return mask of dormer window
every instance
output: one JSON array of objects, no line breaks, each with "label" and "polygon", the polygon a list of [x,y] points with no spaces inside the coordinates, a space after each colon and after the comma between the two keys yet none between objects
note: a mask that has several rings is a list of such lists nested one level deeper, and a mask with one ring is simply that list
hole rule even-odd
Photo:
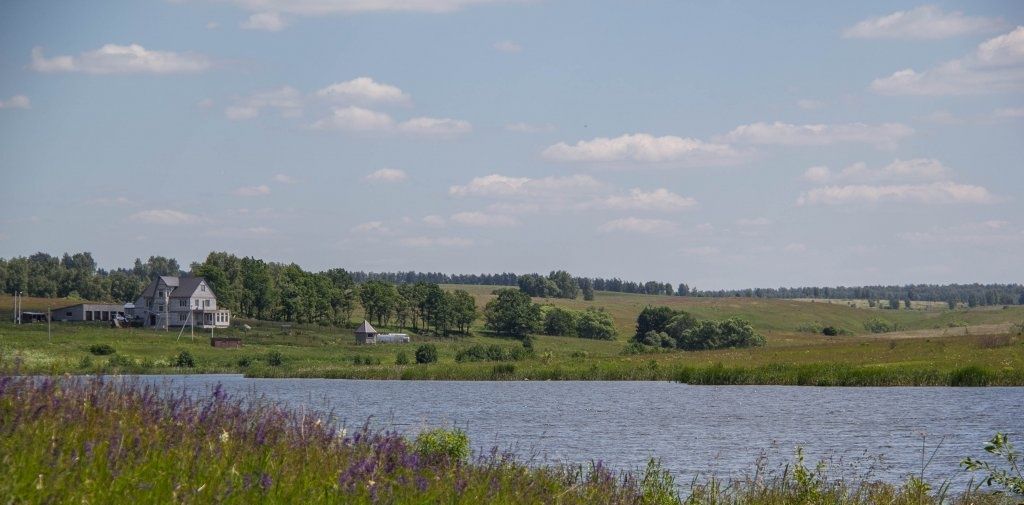
[{"label": "dormer window", "polygon": [[200,285],[201,291],[205,292],[206,291],[206,287],[205,284],[202,284]]}]

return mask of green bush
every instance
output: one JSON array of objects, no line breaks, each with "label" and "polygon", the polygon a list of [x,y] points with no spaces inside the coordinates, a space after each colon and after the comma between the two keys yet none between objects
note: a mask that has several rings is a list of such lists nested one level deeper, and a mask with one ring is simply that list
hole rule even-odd
[{"label": "green bush", "polygon": [[414,445],[418,454],[425,459],[433,461],[444,460],[455,462],[465,461],[469,456],[469,438],[466,433],[458,429],[448,430],[439,428],[422,432],[416,437]]},{"label": "green bush", "polygon": [[420,364],[435,363],[438,359],[438,352],[436,347],[432,344],[423,344],[418,347],[415,353],[415,358],[417,363]]},{"label": "green bush", "polygon": [[126,368],[135,366],[135,362],[131,359],[119,354],[112,354],[108,360],[108,367],[113,368]]},{"label": "green bush", "polygon": [[832,326],[825,326],[821,331],[822,334],[826,336],[835,336],[839,334],[839,330]]},{"label": "green bush", "polygon": [[408,365],[410,361],[408,356],[405,351],[400,351],[396,354],[395,363],[397,365]]},{"label": "green bush", "polygon": [[485,346],[477,344],[456,352],[455,358],[457,362],[496,361],[516,361],[527,358],[533,355],[533,350],[523,347],[504,348],[498,345],[493,345]]},{"label": "green bush", "polygon": [[549,307],[545,316],[544,327],[544,333],[548,335],[561,336],[575,336],[576,332],[577,316],[575,312],[565,309],[557,307]]},{"label": "green bush", "polygon": [[283,365],[284,359],[281,353],[277,351],[272,351],[266,354],[266,361],[268,365],[276,367]]},{"label": "green bush", "polygon": [[108,344],[94,344],[89,347],[89,352],[94,355],[100,356],[116,354],[116,350],[112,346]]},{"label": "green bush", "polygon": [[878,318],[872,318],[864,323],[864,328],[871,333],[886,333],[898,330],[898,325],[884,319]]},{"label": "green bush", "polygon": [[253,361],[254,360],[250,357],[242,357],[237,360],[237,365],[242,368],[246,368],[252,365]]},{"label": "green bush", "polygon": [[676,339],[677,347],[686,350],[705,350],[725,348],[739,348],[761,346],[765,343],[764,337],[756,333],[750,324],[741,318],[732,318],[721,321],[698,321],[696,325],[680,334]]},{"label": "green bush", "polygon": [[175,366],[181,368],[195,368],[195,360],[191,353],[183,350],[177,356],[174,361]]},{"label": "green bush", "polygon": [[578,316],[576,332],[579,337],[588,339],[605,340],[614,340],[617,334],[612,317],[604,309],[589,308]]}]

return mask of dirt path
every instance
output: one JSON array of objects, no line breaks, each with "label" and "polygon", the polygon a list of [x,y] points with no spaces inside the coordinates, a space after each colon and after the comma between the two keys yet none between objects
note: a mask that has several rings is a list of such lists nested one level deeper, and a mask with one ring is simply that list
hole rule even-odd
[{"label": "dirt path", "polygon": [[903,339],[926,338],[934,338],[969,335],[981,335],[1004,334],[1010,332],[1012,324],[1010,323],[975,325],[971,326],[916,330],[902,331],[878,334],[868,334],[864,336],[882,339]]}]

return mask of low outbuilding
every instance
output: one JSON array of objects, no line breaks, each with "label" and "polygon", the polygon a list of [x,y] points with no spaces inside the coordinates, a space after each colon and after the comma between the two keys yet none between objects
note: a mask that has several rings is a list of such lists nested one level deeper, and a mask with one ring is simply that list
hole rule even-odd
[{"label": "low outbuilding", "polygon": [[119,316],[125,318],[125,309],[123,305],[117,304],[89,303],[79,303],[79,304],[53,309],[52,314],[52,321],[74,321],[83,322],[98,321],[109,322]]},{"label": "low outbuilding", "polygon": [[368,321],[364,320],[363,323],[354,331],[356,342],[360,344],[372,344],[376,343],[378,333]]}]

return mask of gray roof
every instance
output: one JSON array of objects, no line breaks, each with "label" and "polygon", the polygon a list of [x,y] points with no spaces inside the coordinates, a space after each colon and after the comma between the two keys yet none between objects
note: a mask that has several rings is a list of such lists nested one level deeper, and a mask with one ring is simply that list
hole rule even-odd
[{"label": "gray roof", "polygon": [[355,333],[367,333],[365,334],[374,333],[378,333],[372,326],[368,321],[364,320],[364,321],[355,331]]},{"label": "gray roof", "polygon": [[146,288],[140,296],[145,297],[154,297],[156,293],[156,287],[161,280],[166,285],[172,288],[168,296],[171,298],[180,297],[187,297],[191,296],[205,279],[201,277],[186,277],[160,276],[152,281]]}]

